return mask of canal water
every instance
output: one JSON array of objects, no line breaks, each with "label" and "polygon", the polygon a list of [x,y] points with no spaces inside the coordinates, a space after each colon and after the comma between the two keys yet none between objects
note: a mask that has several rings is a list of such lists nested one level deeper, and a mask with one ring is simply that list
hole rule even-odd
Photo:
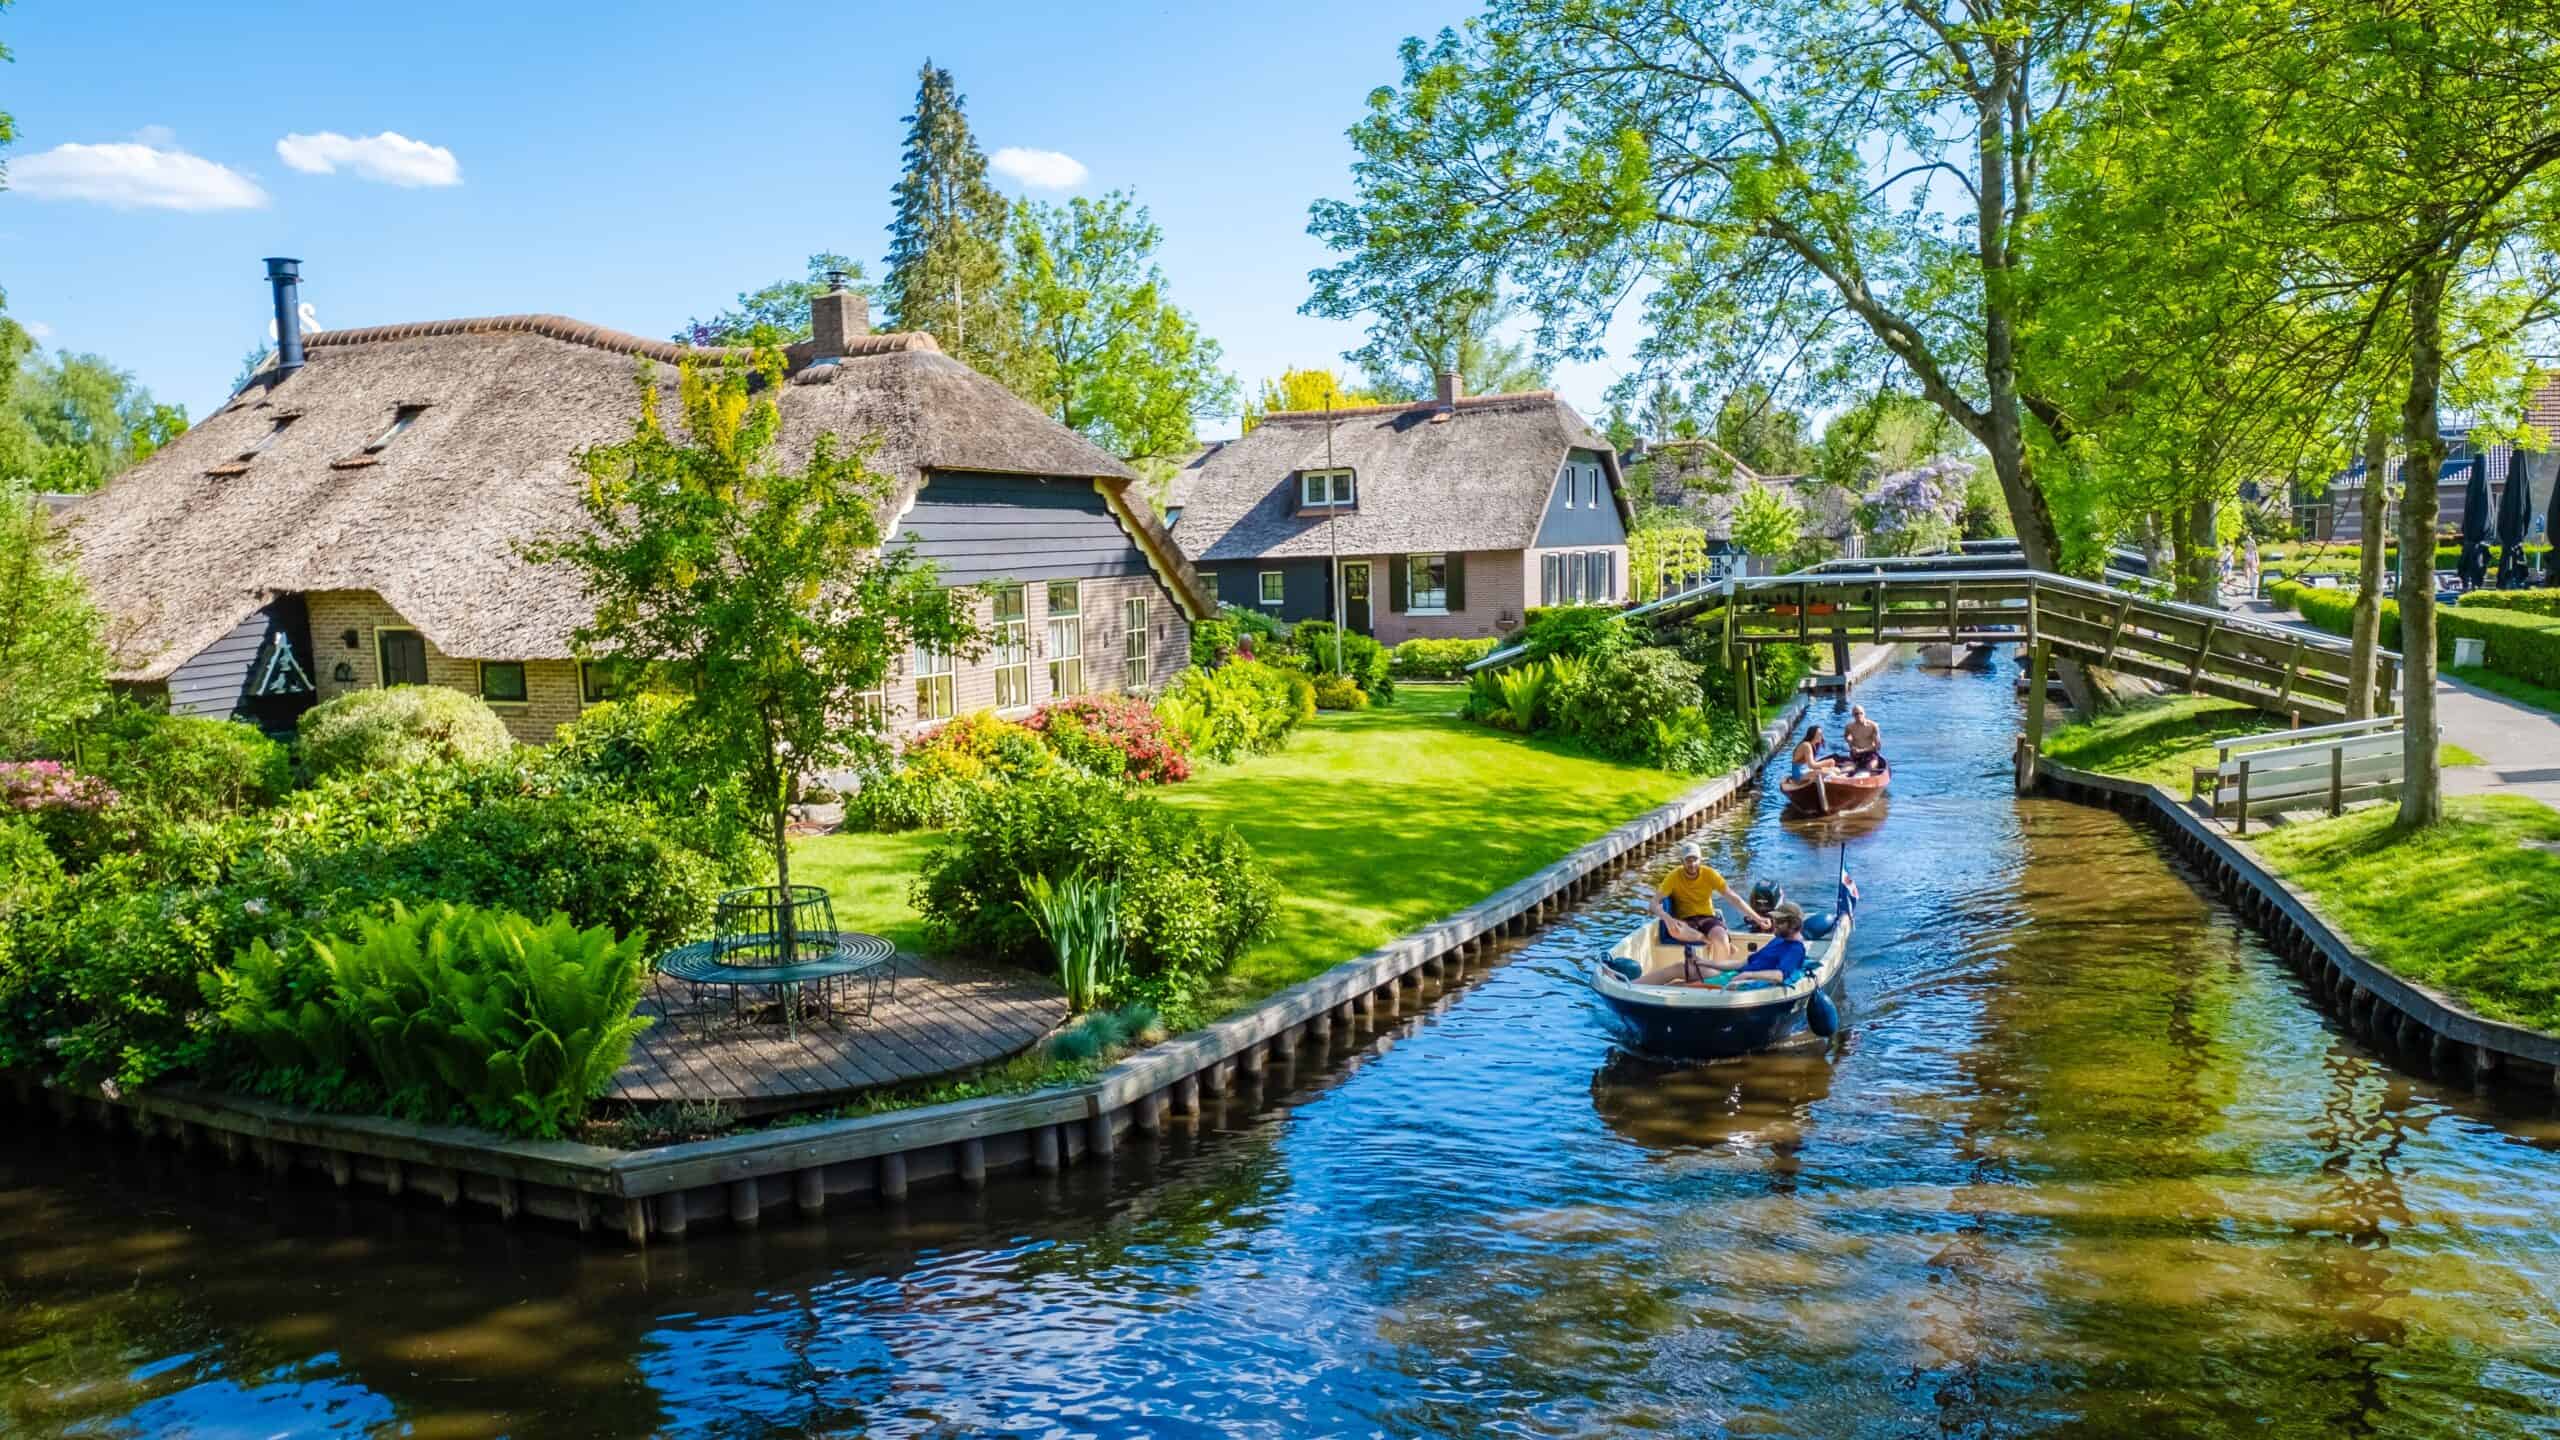
[{"label": "canal water", "polygon": [[2159,843],[2114,814],[2009,794],[2010,675],[1931,675],[1905,665],[1862,688],[1898,765],[1889,814],[1846,834],[1779,821],[1771,795],[1702,836],[1724,869],[1825,893],[1842,850],[1866,889],[1845,1036],[1833,1046],[1702,1068],[1663,1067],[1613,1049],[1580,978],[1585,959],[1642,911],[1632,883],[1586,905],[1449,998],[1164,1146],[1131,1145],[1114,1166],[740,1234],[713,1232],[641,1253],[234,1173],[184,1182],[138,1150],[46,1132],[0,1137],[0,1432],[13,1436],[1217,1435],[2482,1436],[2560,1434],[2560,1124],[2393,1072],[2340,1034]]}]

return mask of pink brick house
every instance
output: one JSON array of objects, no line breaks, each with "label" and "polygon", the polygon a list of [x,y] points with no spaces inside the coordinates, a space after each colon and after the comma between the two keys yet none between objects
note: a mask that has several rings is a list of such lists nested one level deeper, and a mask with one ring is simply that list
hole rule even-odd
[{"label": "pink brick house", "polygon": [[1222,603],[1261,611],[1285,622],[1333,617],[1338,593],[1347,625],[1391,645],[1416,637],[1489,637],[1516,630],[1529,606],[1622,602],[1627,586],[1626,534],[1634,515],[1611,444],[1552,392],[1463,397],[1455,375],[1443,375],[1439,397],[1417,403],[1269,414],[1249,433],[1195,457],[1176,480],[1168,506],[1174,537]]}]

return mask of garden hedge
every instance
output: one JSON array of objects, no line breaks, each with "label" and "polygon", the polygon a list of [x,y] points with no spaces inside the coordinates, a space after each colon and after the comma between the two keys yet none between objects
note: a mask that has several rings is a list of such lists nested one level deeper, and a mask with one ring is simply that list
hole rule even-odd
[{"label": "garden hedge", "polygon": [[[2560,689],[2560,619],[2480,604],[2437,608],[2439,664],[2450,664],[2455,639],[2476,638],[2485,642],[2485,667],[2495,673]],[[2352,633],[2353,592],[2307,587],[2280,581],[2270,589],[2271,597],[2301,614],[2312,625],[2342,637]],[[2386,599],[2381,606],[2381,643],[2386,650],[2402,648],[2397,602]]]}]

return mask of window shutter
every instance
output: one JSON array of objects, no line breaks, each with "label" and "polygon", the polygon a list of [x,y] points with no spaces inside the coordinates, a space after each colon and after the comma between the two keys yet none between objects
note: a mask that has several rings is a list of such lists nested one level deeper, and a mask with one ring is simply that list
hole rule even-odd
[{"label": "window shutter", "polygon": [[1388,561],[1389,577],[1389,608],[1392,613],[1403,613],[1409,608],[1410,556],[1394,556]]},{"label": "window shutter", "polygon": [[1446,610],[1453,613],[1463,610],[1465,603],[1463,552],[1451,551],[1445,557]]}]

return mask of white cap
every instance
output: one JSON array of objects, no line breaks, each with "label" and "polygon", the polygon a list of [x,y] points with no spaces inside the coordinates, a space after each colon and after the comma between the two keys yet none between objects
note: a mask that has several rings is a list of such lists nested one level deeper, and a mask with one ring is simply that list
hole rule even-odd
[{"label": "white cap", "polygon": [[1679,857],[1682,862],[1704,859],[1704,852],[1702,846],[1695,842],[1686,842],[1680,848]]}]

